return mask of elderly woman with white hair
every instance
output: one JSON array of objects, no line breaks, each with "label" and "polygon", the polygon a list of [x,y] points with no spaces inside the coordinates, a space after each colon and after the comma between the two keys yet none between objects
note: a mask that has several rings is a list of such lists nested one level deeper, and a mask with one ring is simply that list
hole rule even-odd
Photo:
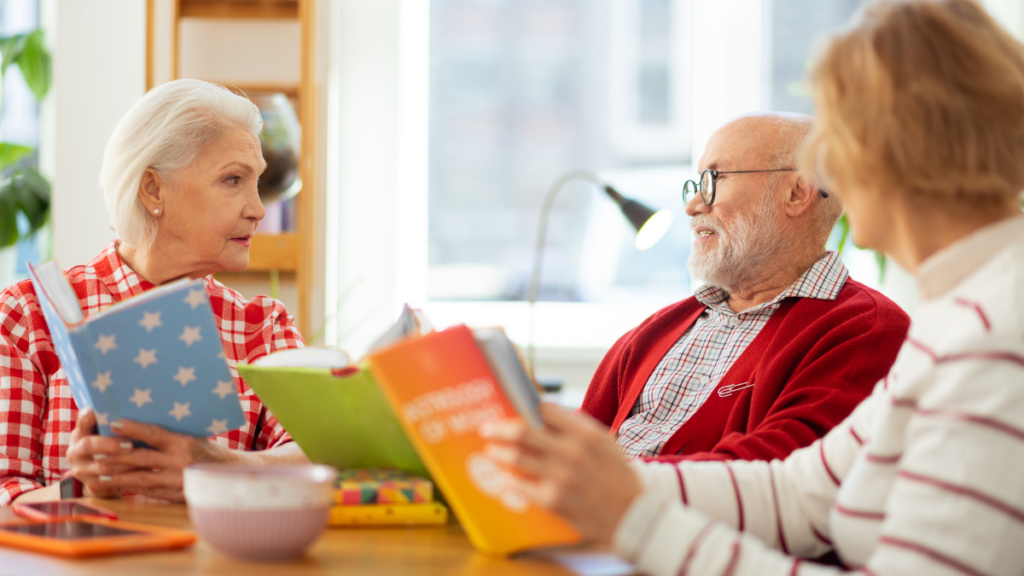
[{"label": "elderly woman with white hair", "polygon": [[[87,317],[110,305],[176,279],[203,277],[243,408],[245,426],[207,439],[173,433],[159,427],[126,420],[112,423],[121,438],[95,436],[96,418],[90,410],[78,411],[30,282],[17,283],[0,292],[0,504],[59,499],[62,478],[81,489],[83,495],[114,497],[126,492],[182,501],[182,469],[193,462],[306,462],[306,457],[234,369],[235,363],[252,361],[275,350],[303,346],[302,338],[282,303],[264,296],[249,301],[211,277],[218,271],[241,271],[247,266],[249,241],[265,212],[257,193],[257,180],[265,167],[259,139],[262,123],[257,106],[221,87],[197,80],[176,80],[150,91],[120,120],[106,148],[101,178],[108,210],[118,237],[88,263],[64,270]],[[152,448],[135,448],[130,440],[140,440]]]}]

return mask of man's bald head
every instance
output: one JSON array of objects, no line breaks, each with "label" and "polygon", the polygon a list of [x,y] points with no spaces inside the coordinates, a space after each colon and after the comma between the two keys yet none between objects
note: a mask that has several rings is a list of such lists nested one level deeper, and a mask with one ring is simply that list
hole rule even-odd
[{"label": "man's bald head", "polygon": [[[814,126],[814,117],[805,114],[781,112],[759,112],[736,118],[723,126],[712,135],[708,142],[709,148],[716,139],[719,145],[731,151],[736,158],[735,166],[711,168],[722,170],[746,170],[796,168],[799,152]],[[824,243],[842,212],[842,205],[833,194],[828,199],[823,198],[811,212],[810,232],[815,240]],[[771,174],[767,181],[767,190],[774,190],[787,176],[786,172]],[[753,161],[758,166],[746,166]]]},{"label": "man's bald head", "polygon": [[708,207],[696,197],[687,204],[697,238],[690,259],[691,272],[700,278],[733,291],[735,287],[757,283],[758,279],[781,267],[811,265],[823,253],[826,240],[843,209],[834,197],[823,198],[819,194],[815,175],[796,171],[797,156],[814,125],[813,117],[800,114],[780,113],[759,113],[738,118],[718,129],[708,141],[699,165],[700,172],[707,169],[719,171],[713,206]]},{"label": "man's bald head", "polygon": [[733,120],[723,126],[713,134],[708,144],[719,138],[735,151],[736,155],[762,162],[759,167],[768,169],[796,167],[798,153],[803,142],[812,130],[814,123],[813,117],[804,114],[771,112],[746,115]]}]

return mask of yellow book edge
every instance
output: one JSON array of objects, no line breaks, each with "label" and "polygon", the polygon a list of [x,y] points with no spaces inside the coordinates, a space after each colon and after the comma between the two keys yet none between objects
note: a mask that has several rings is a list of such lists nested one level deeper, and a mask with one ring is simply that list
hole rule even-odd
[{"label": "yellow book edge", "polygon": [[347,505],[336,505],[331,508],[328,524],[333,527],[358,526],[382,526],[443,525],[447,523],[448,517],[448,508],[439,502],[429,503],[411,504]]}]

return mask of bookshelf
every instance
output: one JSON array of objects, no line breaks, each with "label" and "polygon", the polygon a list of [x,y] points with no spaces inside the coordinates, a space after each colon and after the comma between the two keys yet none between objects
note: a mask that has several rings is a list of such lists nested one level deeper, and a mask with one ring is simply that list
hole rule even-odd
[{"label": "bookshelf", "polygon": [[[297,197],[296,231],[278,234],[256,234],[250,244],[250,264],[244,273],[219,273],[216,278],[231,287],[234,283],[260,287],[260,292],[267,293],[280,282],[295,283],[281,289],[295,299],[282,297],[305,337],[318,327],[312,316],[315,275],[313,268],[317,255],[317,170],[316,161],[317,125],[317,86],[314,72],[316,0],[147,0],[147,90],[163,82],[184,77],[200,78],[243,92],[283,92],[293,101],[302,131],[299,171],[303,186]],[[232,42],[217,42],[217,33],[199,49],[187,43],[204,41],[196,32],[181,33],[185,26],[207,31],[223,29],[227,35],[251,26],[282,30],[268,42],[284,42],[286,56],[275,63],[271,49],[253,50],[253,44],[238,49]],[[269,53],[271,62],[244,78],[231,76],[246,67],[231,63],[251,64],[254,58],[266,59]],[[195,66],[197,49],[202,53],[201,66]],[[277,77],[263,69],[279,70]]]}]

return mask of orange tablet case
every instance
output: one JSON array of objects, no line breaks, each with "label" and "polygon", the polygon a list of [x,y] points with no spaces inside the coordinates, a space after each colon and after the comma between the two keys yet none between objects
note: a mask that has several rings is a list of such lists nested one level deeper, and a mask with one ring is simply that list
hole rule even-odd
[{"label": "orange tablet case", "polygon": [[[81,557],[100,556],[175,549],[186,547],[196,542],[196,537],[192,532],[94,517],[78,516],[76,517],[53,518],[46,521],[24,519],[0,522],[0,545],[14,547],[32,551],[68,557]],[[56,525],[67,523],[74,522],[133,532],[129,534],[77,538],[71,537],[65,539],[8,531],[12,527],[23,527],[45,525],[54,525],[55,530],[59,529]]]}]

